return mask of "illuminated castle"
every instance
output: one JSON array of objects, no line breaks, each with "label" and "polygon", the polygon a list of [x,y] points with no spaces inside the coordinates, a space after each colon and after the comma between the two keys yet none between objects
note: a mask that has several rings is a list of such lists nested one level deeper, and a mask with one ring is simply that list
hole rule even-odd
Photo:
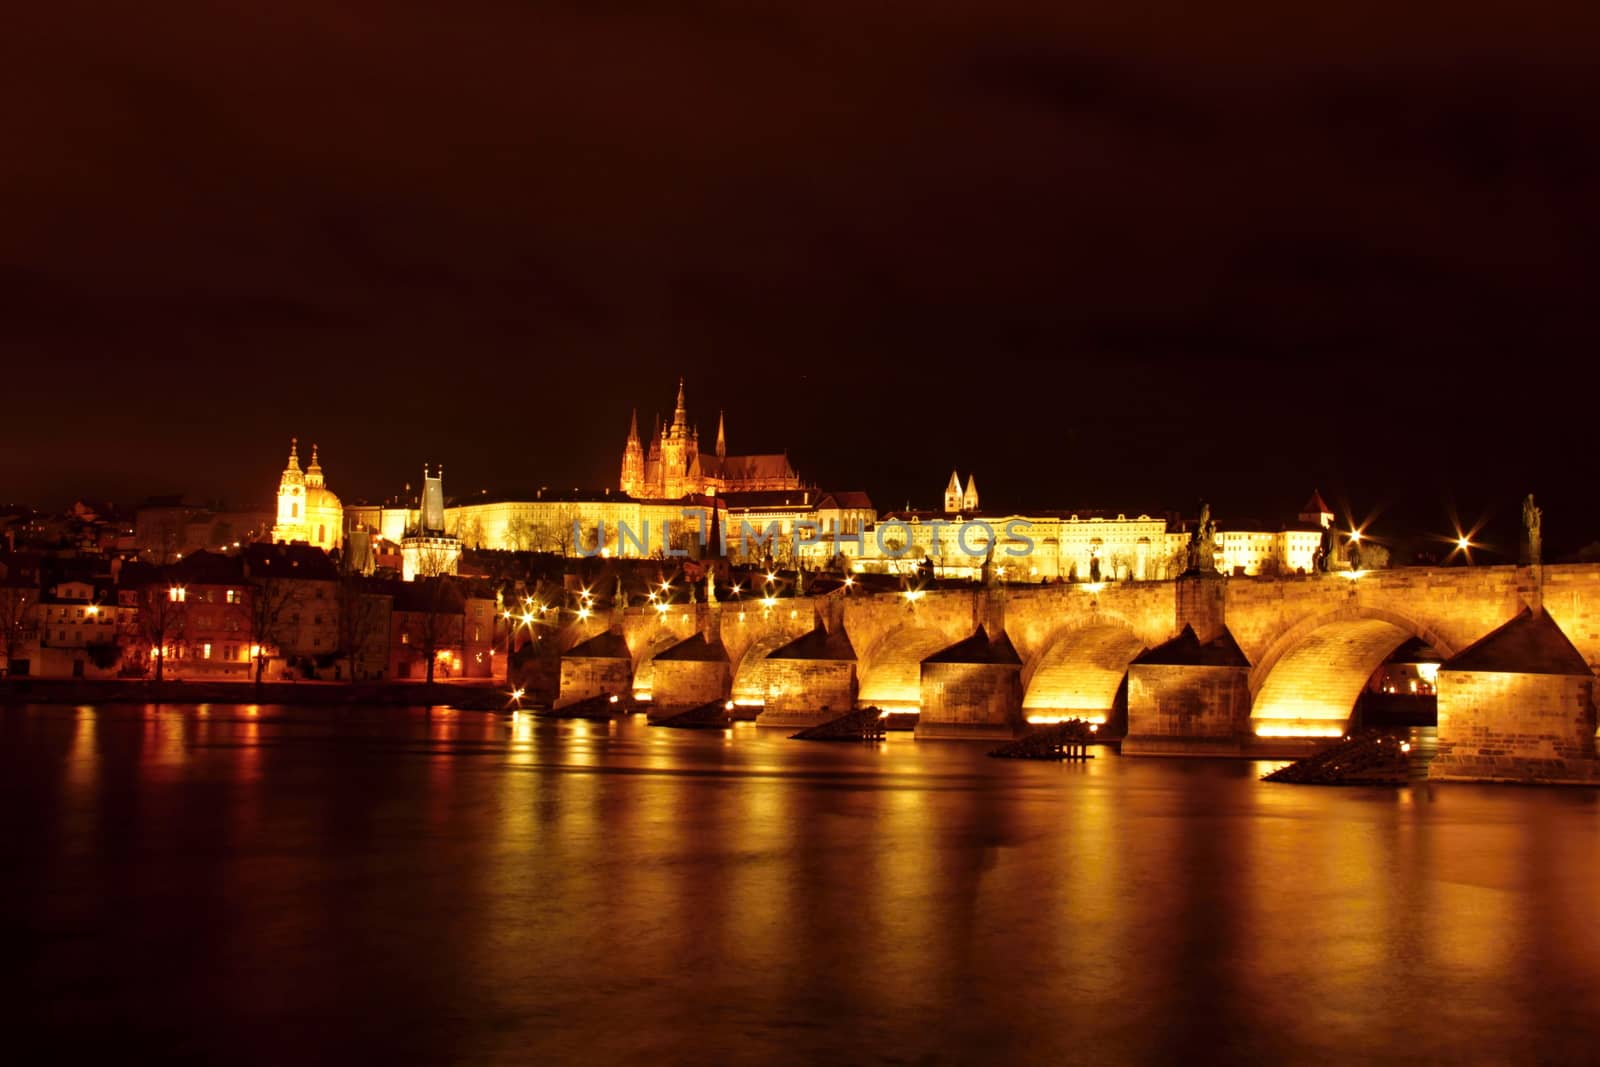
[{"label": "illuminated castle", "polygon": [[683,383],[681,378],[673,418],[669,426],[655,425],[647,451],[639,435],[636,410],[633,415],[622,461],[620,490],[635,499],[673,500],[692,495],[725,495],[731,493],[802,489],[802,484],[785,453],[727,456],[724,423],[720,413],[714,454],[708,455],[699,451],[698,427],[691,428],[686,411]]},{"label": "illuminated castle", "polygon": [[308,468],[302,471],[297,454],[297,439],[292,439],[288,462],[281,476],[277,497],[277,518],[271,532],[272,541],[279,543],[303,542],[329,551],[338,547],[342,540],[343,509],[339,498],[326,487],[315,443]]}]

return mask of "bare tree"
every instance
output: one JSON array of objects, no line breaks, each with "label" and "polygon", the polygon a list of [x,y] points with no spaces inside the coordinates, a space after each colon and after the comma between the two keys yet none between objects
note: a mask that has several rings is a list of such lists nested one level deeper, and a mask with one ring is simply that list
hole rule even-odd
[{"label": "bare tree", "polygon": [[1135,557],[1126,551],[1118,549],[1108,553],[1107,563],[1109,571],[1109,577],[1114,580],[1123,580],[1125,575],[1129,578],[1133,578],[1133,572]]},{"label": "bare tree", "polygon": [[457,521],[456,535],[464,547],[476,549],[483,547],[483,527],[481,521],[476,517]]},{"label": "bare tree", "polygon": [[385,614],[380,596],[368,590],[365,583],[355,576],[347,575],[341,579],[337,591],[339,650],[346,661],[349,681],[354,682],[357,678],[357,664],[372,648],[381,631]]},{"label": "bare tree", "polygon": [[439,650],[459,641],[464,628],[463,601],[453,579],[447,575],[428,578],[429,589],[419,602],[423,610],[413,613],[411,629],[425,658],[426,681],[431,684],[434,680]]},{"label": "bare tree", "polygon": [[526,514],[516,514],[508,522],[506,528],[507,547],[512,551],[521,552],[533,549],[537,532],[535,524]]},{"label": "bare tree", "polygon": [[11,661],[18,658],[31,628],[31,616],[38,599],[37,591],[27,586],[15,585],[0,586],[0,674],[9,674]]},{"label": "bare tree", "polygon": [[253,582],[246,595],[243,615],[255,659],[254,681],[258,689],[262,684],[269,648],[277,649],[281,644],[287,609],[296,599],[294,589],[290,583],[281,579],[263,578]]},{"label": "bare tree", "polygon": [[457,550],[446,543],[429,540],[417,547],[415,578],[433,578],[453,574],[458,556]]},{"label": "bare tree", "polygon": [[582,519],[580,510],[574,505],[569,504],[556,508],[548,520],[533,525],[532,543],[535,551],[555,552],[565,557],[572,555],[577,542],[578,532]]},{"label": "bare tree", "polygon": [[167,648],[173,643],[182,639],[187,616],[187,588],[180,584],[152,583],[145,588],[138,615],[138,622],[142,639],[154,652],[156,667],[155,681],[160,684],[164,679],[164,664]]}]

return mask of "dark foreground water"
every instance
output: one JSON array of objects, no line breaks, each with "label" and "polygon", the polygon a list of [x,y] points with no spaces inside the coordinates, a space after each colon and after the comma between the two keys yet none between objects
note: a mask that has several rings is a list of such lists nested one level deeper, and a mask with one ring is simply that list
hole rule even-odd
[{"label": "dark foreground water", "polygon": [[446,712],[219,707],[0,710],[0,966],[4,1047],[44,1051],[11,1062],[74,1062],[87,1052],[120,1062],[863,1063],[1320,1061],[1587,1062],[1600,1055],[1600,800],[1594,792],[1458,786],[1330,790],[1259,783],[1264,764],[1100,758],[1084,766],[987,760],[981,746],[893,739],[883,746],[805,744],[743,726],[726,735]]}]

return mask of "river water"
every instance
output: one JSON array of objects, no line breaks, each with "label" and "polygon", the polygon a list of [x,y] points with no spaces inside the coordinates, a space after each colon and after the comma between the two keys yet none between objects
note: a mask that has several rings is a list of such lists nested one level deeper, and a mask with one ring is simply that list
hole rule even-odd
[{"label": "river water", "polygon": [[703,1063],[1592,1062],[1600,1033],[1600,799],[1591,791],[1457,785],[1326,789],[1260,783],[1266,763],[1099,758],[1082,765],[990,760],[981,745],[892,739],[883,745],[805,744],[747,726],[711,733],[434,710],[104,706],[0,710],[0,926],[6,1044],[51,1049],[54,1063],[91,1055],[167,1063]]}]

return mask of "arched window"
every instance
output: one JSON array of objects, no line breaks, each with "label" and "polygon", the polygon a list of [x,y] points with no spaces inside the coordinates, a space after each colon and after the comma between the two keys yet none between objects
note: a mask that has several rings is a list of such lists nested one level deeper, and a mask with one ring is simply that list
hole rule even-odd
[{"label": "arched window", "polygon": [[324,524],[319,524],[318,529],[318,535],[317,540],[319,544],[323,543],[326,539],[326,529]]},{"label": "arched window", "polygon": [[299,516],[299,504],[297,502],[291,504],[291,518],[297,519]]}]

